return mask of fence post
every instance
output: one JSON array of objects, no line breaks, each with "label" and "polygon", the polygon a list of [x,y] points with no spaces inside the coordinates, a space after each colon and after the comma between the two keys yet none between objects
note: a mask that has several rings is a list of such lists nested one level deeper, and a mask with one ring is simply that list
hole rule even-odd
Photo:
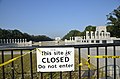
[{"label": "fence post", "polygon": [[72,73],[71,75],[72,72],[70,70],[69,75],[69,79],[72,79]]},{"label": "fence post", "polygon": [[[79,56],[79,65],[81,62],[81,55],[80,48],[78,48]],[[79,79],[81,79],[81,66],[79,66]]]},{"label": "fence post", "polygon": [[52,79],[52,72],[50,72],[50,79]]},{"label": "fence post", "polygon": [[[14,79],[14,61],[12,61],[12,79]],[[11,59],[13,59],[13,50],[11,50]]]},{"label": "fence post", "polygon": [[43,79],[43,72],[41,72],[41,79]]},{"label": "fence post", "polygon": [[33,72],[32,61],[32,50],[30,50],[30,62],[31,74],[31,79],[33,79]]},{"label": "fence post", "polygon": [[22,79],[24,79],[24,74],[23,63],[23,56],[22,58],[23,53],[21,49],[21,63],[22,75]]},{"label": "fence post", "polygon": [[62,72],[60,72],[60,79],[62,79]]},{"label": "fence post", "polygon": [[[99,79],[99,58],[97,58],[97,79]],[[99,51],[98,50],[99,50],[97,46],[97,55],[98,57],[99,55]]]},{"label": "fence post", "polygon": [[[90,79],[90,68],[88,66],[88,79]],[[88,55],[90,55],[90,48],[88,46]],[[90,65],[90,59],[89,61],[90,57],[88,57],[88,62]]]},{"label": "fence post", "polygon": [[[116,58],[114,58],[114,79],[116,79]],[[113,46],[113,51],[115,57],[116,55],[116,53],[115,46]]]},{"label": "fence post", "polygon": [[[5,79],[5,73],[4,66],[2,66],[2,67],[3,79]],[[4,63],[4,51],[2,49],[2,63]]]},{"label": "fence post", "polygon": [[[105,58],[105,78],[107,79],[107,58]],[[107,57],[107,46],[105,46],[105,54]]]}]

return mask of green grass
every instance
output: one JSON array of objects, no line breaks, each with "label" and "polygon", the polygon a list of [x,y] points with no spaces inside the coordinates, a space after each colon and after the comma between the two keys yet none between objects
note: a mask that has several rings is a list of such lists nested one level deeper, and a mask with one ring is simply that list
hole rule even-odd
[{"label": "green grass", "polygon": [[[11,67],[12,64],[10,63],[4,66],[6,68],[4,69],[6,74],[5,75],[6,78],[11,79],[12,73],[11,71],[14,70],[16,79],[19,79],[21,76],[20,72],[21,73],[22,72],[21,69],[21,58],[18,59],[13,62],[14,64],[14,68]],[[25,79],[30,79],[30,54],[28,54],[24,56],[23,59],[23,67],[25,75],[24,74]],[[32,67],[33,65],[33,72],[36,73],[36,56],[35,52],[32,56],[33,60],[32,63],[33,61]],[[4,55],[4,60],[5,62],[11,59],[11,55]],[[2,79],[2,67],[0,67],[0,79]],[[14,54],[14,57],[20,56],[20,54]],[[2,63],[2,58],[0,54],[0,63]]]},{"label": "green grass", "polygon": [[[11,63],[10,63],[6,65],[5,66],[5,70],[6,74],[5,72],[5,76],[7,79],[11,79],[12,74],[11,70],[12,72],[12,68],[14,70],[15,74],[15,79],[20,79],[21,77],[21,71],[22,73],[21,68],[21,58],[20,58],[15,61],[14,62],[14,68],[11,67]],[[23,62],[24,76],[25,79],[30,79],[30,54],[28,54],[23,57]],[[36,66],[37,62],[36,64],[37,60],[36,59],[36,55],[34,52],[32,55],[32,64],[33,70],[34,76],[33,74],[34,79],[40,79],[40,72],[39,74],[36,70],[38,69],[36,69],[37,65]],[[78,79],[78,73],[79,67],[79,63],[78,60],[79,62],[78,58],[79,60],[78,55],[79,54],[75,53],[75,72],[72,72],[72,79]],[[59,72],[55,72],[55,74],[53,71],[52,76],[53,74],[53,79],[59,79],[60,72],[59,74]],[[62,75],[63,79],[67,79],[68,76],[69,78],[69,72],[63,72]],[[49,79],[50,75],[50,73],[44,73],[43,75],[43,79]],[[11,59],[11,55],[4,55],[5,62],[6,61],[7,61]],[[88,69],[87,64],[86,66],[82,66],[81,69],[82,70],[87,70]],[[0,79],[2,79],[2,67],[0,67]],[[84,65],[86,61],[84,58],[81,58],[81,61]],[[91,69],[94,69],[95,68],[94,65],[91,64]],[[0,54],[0,63],[2,63],[2,58]],[[14,57],[16,57],[20,55],[21,54],[15,54]]]}]

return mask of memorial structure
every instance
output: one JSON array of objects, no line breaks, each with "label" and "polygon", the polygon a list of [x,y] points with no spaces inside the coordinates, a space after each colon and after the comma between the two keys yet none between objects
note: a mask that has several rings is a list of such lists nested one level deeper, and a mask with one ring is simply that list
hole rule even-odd
[{"label": "memorial structure", "polygon": [[32,41],[29,41],[28,43],[27,39],[0,39],[0,46],[32,46]]},{"label": "memorial structure", "polygon": [[86,35],[84,36],[82,36],[70,37],[70,40],[65,39],[65,45],[76,44],[89,44],[102,43],[120,43],[120,38],[112,37],[110,37],[110,32],[107,32],[106,27],[107,26],[98,26],[97,28],[96,26],[96,31],[86,31]]}]

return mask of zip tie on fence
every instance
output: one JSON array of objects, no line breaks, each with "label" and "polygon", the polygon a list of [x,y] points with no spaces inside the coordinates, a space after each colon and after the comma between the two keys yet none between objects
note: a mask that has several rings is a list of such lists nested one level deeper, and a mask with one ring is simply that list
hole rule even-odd
[{"label": "zip tie on fence", "polygon": [[84,63],[86,64],[80,63],[79,66],[87,65],[88,67],[89,69],[90,67],[90,62],[89,64],[90,58],[120,58],[120,56],[116,56],[104,55],[96,56],[92,56],[88,55],[89,58],[88,58],[87,62]]},{"label": "zip tie on fence", "polygon": [[[29,53],[25,53],[25,54],[18,56],[5,62],[1,64],[0,63],[0,67],[4,66],[20,58],[23,57]],[[30,50],[29,54],[31,52]],[[34,51],[33,49],[32,51]]]},{"label": "zip tie on fence", "polygon": [[90,70],[90,66],[91,67],[89,62],[90,60],[90,56],[87,61],[84,63],[86,64],[80,63],[79,66],[87,65]]}]

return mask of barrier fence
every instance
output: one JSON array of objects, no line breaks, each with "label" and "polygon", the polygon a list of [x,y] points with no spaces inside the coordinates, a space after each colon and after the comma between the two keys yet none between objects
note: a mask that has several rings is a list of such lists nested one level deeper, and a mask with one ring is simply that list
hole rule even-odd
[{"label": "barrier fence", "polygon": [[[69,45],[51,46],[42,46],[24,47],[0,47],[0,79],[119,79],[120,77],[120,70],[119,66],[120,66],[119,58],[120,54],[120,44],[114,43],[115,44],[112,43],[108,44],[94,44],[76,45]],[[37,64],[36,57],[35,48],[53,48],[55,47],[59,48],[60,47],[74,47],[76,56],[75,59],[75,69],[74,71],[64,72],[37,72],[37,68],[36,62]]]}]

